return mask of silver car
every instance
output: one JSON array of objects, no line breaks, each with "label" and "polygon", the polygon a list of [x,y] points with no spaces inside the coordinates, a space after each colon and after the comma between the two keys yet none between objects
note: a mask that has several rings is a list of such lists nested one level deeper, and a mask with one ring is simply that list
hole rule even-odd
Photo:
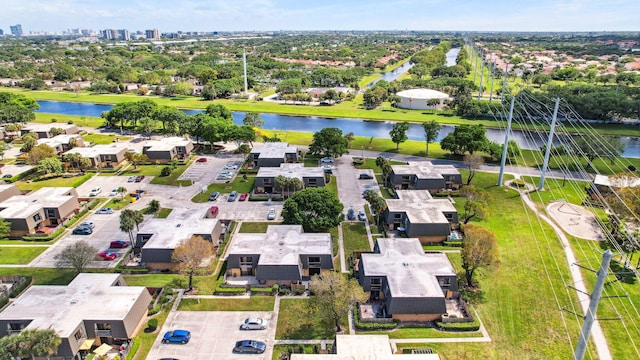
[{"label": "silver car", "polygon": [[268,325],[267,321],[261,318],[246,318],[240,328],[242,330],[262,330],[266,329]]}]

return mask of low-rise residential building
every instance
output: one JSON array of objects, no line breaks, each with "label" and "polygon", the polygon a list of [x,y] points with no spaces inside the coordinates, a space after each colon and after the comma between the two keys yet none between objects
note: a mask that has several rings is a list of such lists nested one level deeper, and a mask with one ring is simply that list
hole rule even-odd
[{"label": "low-rise residential building", "polygon": [[75,147],[85,147],[85,144],[81,136],[77,134],[65,135],[67,134],[63,134],[48,138],[44,138],[38,139],[37,144],[45,144],[53,148],[56,152],[59,155]]},{"label": "low-rise residential building", "polygon": [[142,153],[146,155],[151,162],[167,163],[174,160],[182,161],[186,159],[192,151],[194,147],[191,140],[180,137],[169,137],[156,141],[150,141],[145,144],[143,148]]},{"label": "low-rise residential building", "polygon": [[145,323],[149,304],[153,298],[145,287],[127,286],[121,274],[97,274],[81,273],[66,286],[56,285],[35,285],[30,287],[0,313],[0,337],[11,335],[29,329],[52,329],[59,335],[62,341],[57,350],[56,355],[66,360],[70,359],[79,360],[83,358],[80,353],[84,350],[86,354],[92,345],[121,343],[134,337]]},{"label": "low-rise residential building", "polygon": [[322,354],[301,354],[293,353],[290,357],[291,360],[351,360],[360,359],[391,360],[395,359],[410,360],[438,360],[441,358],[436,354],[394,354],[388,335],[368,335],[336,335],[332,353]]},{"label": "low-rise residential building", "polygon": [[17,195],[21,195],[22,193],[17,187],[15,184],[0,184],[0,202],[3,202],[8,199],[12,197]]},{"label": "low-rise residential building", "polygon": [[378,238],[373,253],[364,253],[360,255],[357,272],[358,281],[366,292],[370,292],[370,300],[382,300],[384,304],[384,315],[403,321],[432,321],[440,319],[447,311],[446,300],[458,289],[455,270],[444,253],[425,253],[418,238]]},{"label": "low-rise residential building", "polygon": [[640,177],[636,176],[632,176],[614,177],[604,175],[596,174],[590,186],[587,190],[588,194],[594,199],[598,199],[603,195],[609,193],[614,189],[631,188],[640,186]]},{"label": "low-rise residential building", "polygon": [[103,145],[96,145],[92,147],[74,148],[66,152],[65,155],[77,153],[83,157],[89,159],[91,163],[91,167],[100,168],[117,168],[125,159],[125,154],[127,150],[126,146],[118,144],[107,144]]},{"label": "low-rise residential building", "polygon": [[326,185],[325,180],[325,173],[322,167],[305,167],[304,164],[297,164],[283,163],[278,167],[261,167],[257,173],[254,185],[254,189],[255,193],[267,193],[296,191],[294,189],[284,188],[280,188],[276,182],[276,177],[281,176],[288,178],[297,178],[302,182],[303,188],[314,187],[323,187]]},{"label": "low-rise residential building", "polygon": [[52,231],[66,220],[74,216],[80,207],[76,190],[71,187],[45,187],[25,195],[17,195],[0,202],[0,217],[11,224],[10,237],[18,237],[30,234],[39,233],[48,233]]},{"label": "low-rise residential building", "polygon": [[398,230],[407,234],[407,236],[419,238],[422,244],[428,243],[441,242],[445,240],[450,236],[452,228],[458,224],[458,216],[457,211],[449,199],[434,199],[428,190],[396,190],[397,199],[386,199],[387,207],[383,213],[383,220],[390,230]]},{"label": "low-rise residential building", "polygon": [[294,163],[298,161],[297,147],[291,146],[287,143],[281,142],[268,142],[260,146],[255,146],[251,151],[249,155],[249,162],[254,168],[261,167],[277,167],[284,163]]},{"label": "low-rise residential building", "polygon": [[392,170],[389,179],[392,186],[396,189],[404,189],[427,190],[431,191],[432,193],[449,189],[459,189],[462,185],[462,178],[460,173],[453,165],[435,165],[429,161],[422,161],[418,162],[410,162],[406,165],[391,165]]},{"label": "low-rise residential building", "polygon": [[48,138],[55,136],[51,131],[51,129],[56,128],[64,130],[63,134],[70,135],[79,133],[79,128],[75,125],[71,124],[59,123],[50,123],[46,124],[40,123],[27,123],[20,131],[21,135],[31,132],[37,133],[39,139]]},{"label": "low-rise residential building", "polygon": [[178,264],[172,260],[174,250],[184,241],[194,237],[198,236],[217,245],[223,226],[221,222],[213,218],[207,218],[203,212],[199,210],[189,209],[174,209],[168,218],[164,219],[153,218],[145,221],[138,231],[134,251],[141,252],[141,261],[147,268],[157,270],[172,269]]},{"label": "low-rise residential building", "polygon": [[269,225],[266,233],[236,233],[228,251],[227,266],[227,276],[255,276],[260,283],[270,286],[274,284],[287,285],[298,284],[316,274],[333,270],[332,241],[330,233],[304,233],[301,225]]}]

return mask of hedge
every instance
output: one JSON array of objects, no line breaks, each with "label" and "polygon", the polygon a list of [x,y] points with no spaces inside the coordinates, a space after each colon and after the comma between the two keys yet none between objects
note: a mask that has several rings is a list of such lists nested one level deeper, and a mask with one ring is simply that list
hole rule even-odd
[{"label": "hedge", "polygon": [[471,322],[457,323],[445,323],[438,321],[435,323],[437,328],[441,330],[450,331],[466,331],[470,332],[479,330],[480,326],[479,322],[475,321]]},{"label": "hedge", "polygon": [[371,330],[369,331],[378,330],[389,330],[394,329],[400,324],[400,320],[394,320],[391,322],[387,322],[383,323],[379,322],[360,322],[360,316],[359,311],[355,310],[354,319],[356,329],[363,330]]}]

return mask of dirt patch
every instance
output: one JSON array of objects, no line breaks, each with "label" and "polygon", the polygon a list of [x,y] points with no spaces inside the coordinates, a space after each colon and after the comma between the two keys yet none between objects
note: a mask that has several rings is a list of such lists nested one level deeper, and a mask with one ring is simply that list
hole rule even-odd
[{"label": "dirt patch", "polygon": [[600,241],[604,241],[605,239],[603,232],[599,224],[596,222],[595,217],[590,211],[581,206],[562,201],[558,201],[550,204],[546,207],[547,212],[564,231],[573,236],[584,239]]}]

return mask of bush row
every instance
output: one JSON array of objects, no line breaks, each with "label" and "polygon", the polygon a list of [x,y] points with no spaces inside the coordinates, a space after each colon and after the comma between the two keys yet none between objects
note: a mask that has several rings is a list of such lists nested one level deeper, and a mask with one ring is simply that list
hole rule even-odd
[{"label": "bush row", "polygon": [[480,323],[478,321],[458,323],[445,323],[438,321],[434,322],[438,328],[442,330],[449,331],[467,331],[471,332],[474,331],[478,331],[480,327]]},{"label": "bush row", "polygon": [[393,322],[361,322],[359,311],[358,312],[356,308],[354,311],[354,319],[356,328],[360,330],[371,330],[369,331],[378,330],[390,330],[396,328],[400,324],[400,320],[393,320]]}]

